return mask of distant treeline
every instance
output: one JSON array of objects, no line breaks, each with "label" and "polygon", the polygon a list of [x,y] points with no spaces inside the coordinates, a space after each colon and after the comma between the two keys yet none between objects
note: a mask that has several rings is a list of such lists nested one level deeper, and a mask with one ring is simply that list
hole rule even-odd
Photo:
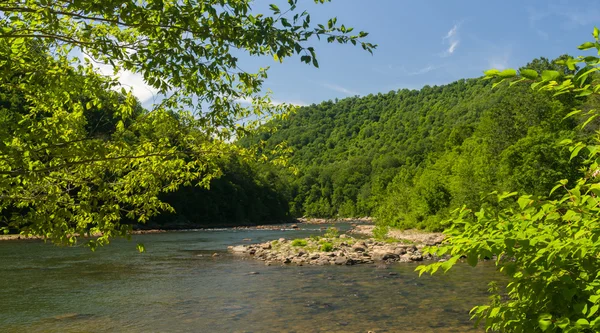
[{"label": "distant treeline", "polygon": [[[441,230],[440,223],[454,207],[464,204],[475,209],[486,202],[481,198],[494,190],[519,191],[545,196],[555,184],[556,179],[576,179],[578,158],[569,162],[570,152],[558,144],[562,139],[588,135],[598,128],[597,124],[588,125],[586,131],[575,133],[574,128],[580,124],[577,118],[562,119],[576,106],[587,110],[599,104],[595,99],[580,100],[567,97],[552,99],[549,93],[532,92],[528,83],[520,83],[510,89],[501,86],[494,89],[489,81],[478,79],[465,79],[443,86],[426,86],[419,90],[406,89],[362,97],[353,97],[300,108],[297,113],[284,120],[274,121],[266,126],[280,128],[273,134],[268,131],[254,138],[244,140],[242,145],[265,139],[268,150],[285,141],[294,151],[291,161],[301,170],[299,177],[283,169],[278,172],[286,187],[292,215],[328,217],[376,216],[382,223],[403,228],[416,227]],[[536,70],[553,69],[568,74],[568,69],[541,57],[525,66]]]}]

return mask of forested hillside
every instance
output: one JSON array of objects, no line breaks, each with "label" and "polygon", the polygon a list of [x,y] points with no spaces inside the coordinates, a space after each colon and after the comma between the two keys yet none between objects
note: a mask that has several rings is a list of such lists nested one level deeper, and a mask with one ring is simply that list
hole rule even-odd
[{"label": "forested hillside", "polygon": [[[290,209],[295,216],[345,217],[373,215],[384,223],[395,226],[440,229],[439,221],[458,205],[480,206],[482,196],[494,190],[521,191],[538,195],[546,195],[558,179],[574,179],[577,175],[568,151],[557,144],[562,139],[575,137],[576,118],[563,119],[576,105],[596,103],[591,100],[582,102],[569,97],[552,99],[550,93],[534,93],[528,84],[518,83],[512,87],[493,87],[488,80],[468,79],[441,86],[426,86],[419,90],[402,90],[327,102],[302,108],[287,119],[267,124],[279,128],[274,134],[266,132],[253,141],[265,140],[267,150],[285,141],[294,151],[291,161],[299,170],[298,176],[281,169],[289,189]],[[567,69],[541,57],[525,67],[540,70],[555,69],[567,74]]]}]

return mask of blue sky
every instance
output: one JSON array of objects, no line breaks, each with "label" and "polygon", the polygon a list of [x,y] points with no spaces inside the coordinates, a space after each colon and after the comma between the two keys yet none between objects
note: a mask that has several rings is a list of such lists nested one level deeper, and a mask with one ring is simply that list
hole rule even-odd
[{"label": "blue sky", "polygon": [[[305,0],[313,22],[324,21],[336,15],[339,23],[369,32],[369,41],[379,45],[373,56],[358,47],[314,42],[321,68],[316,69],[300,62],[298,58],[288,59],[281,64],[267,58],[241,57],[242,68],[249,71],[270,65],[269,76],[264,87],[273,91],[273,100],[304,105],[331,99],[389,91],[405,88],[418,89],[425,85],[441,85],[460,79],[480,76],[483,70],[494,68],[520,67],[536,57],[554,58],[564,53],[577,54],[577,45],[592,39],[591,32],[595,25],[600,25],[600,3],[592,1],[458,1],[350,0],[334,0],[329,4],[317,5]],[[256,0],[255,9],[270,3],[284,3],[283,0]]]},{"label": "blue sky", "polygon": [[[271,89],[273,101],[304,105],[357,95],[362,96],[406,88],[419,89],[425,85],[443,85],[462,78],[480,77],[486,69],[518,68],[537,57],[555,58],[564,53],[578,55],[577,45],[592,39],[591,33],[595,25],[600,25],[600,2],[587,0],[571,1],[547,0],[505,0],[499,1],[477,0],[411,0],[334,0],[330,3],[316,4],[311,0],[299,0],[310,14],[312,23],[325,23],[330,17],[338,17],[338,23],[354,27],[356,32],[363,30],[369,32],[368,41],[379,45],[372,55],[358,47],[319,42],[315,39],[310,45],[315,47],[320,65],[318,69],[300,62],[299,57],[287,58],[282,65],[269,57],[240,56],[240,68],[252,73],[261,67],[270,67],[269,76],[264,85],[264,91]],[[131,87],[135,95],[148,107],[159,100],[155,89],[148,88],[139,74],[125,72],[118,75],[123,86]],[[253,11],[271,13],[267,10],[269,3],[277,3],[282,9],[287,7],[287,0],[255,0]],[[110,76],[113,67],[99,65],[100,71]]]}]

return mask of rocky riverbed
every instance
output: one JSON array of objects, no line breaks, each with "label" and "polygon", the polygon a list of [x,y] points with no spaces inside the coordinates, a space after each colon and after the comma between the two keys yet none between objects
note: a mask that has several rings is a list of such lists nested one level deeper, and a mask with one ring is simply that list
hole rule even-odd
[{"label": "rocky riverbed", "polygon": [[422,253],[423,243],[383,242],[372,239],[359,239],[344,234],[337,237],[315,237],[291,240],[283,238],[269,242],[228,247],[229,251],[235,254],[249,256],[255,259],[265,261],[266,265],[279,264],[311,265],[345,265],[408,262],[439,259]]}]

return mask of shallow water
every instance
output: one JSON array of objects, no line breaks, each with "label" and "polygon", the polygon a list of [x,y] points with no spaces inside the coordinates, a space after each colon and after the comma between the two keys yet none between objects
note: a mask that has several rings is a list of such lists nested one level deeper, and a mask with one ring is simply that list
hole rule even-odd
[{"label": "shallow water", "polygon": [[[232,255],[226,252],[226,246],[245,243],[244,238],[257,242],[283,237],[297,238],[319,233],[317,225],[310,230],[288,231],[256,230],[237,230],[172,232],[134,236],[132,242],[118,241],[93,253],[86,248],[60,248],[37,241],[0,241],[0,332],[308,332],[462,332],[475,331],[469,321],[469,308],[487,300],[487,283],[497,275],[491,265],[482,265],[474,269],[461,264],[445,275],[418,277],[414,270],[416,264],[399,263],[383,270],[370,265],[346,266],[265,266],[263,262]],[[135,249],[136,242],[144,242],[147,252],[140,255]],[[214,252],[220,253],[219,257],[211,257]]]}]

